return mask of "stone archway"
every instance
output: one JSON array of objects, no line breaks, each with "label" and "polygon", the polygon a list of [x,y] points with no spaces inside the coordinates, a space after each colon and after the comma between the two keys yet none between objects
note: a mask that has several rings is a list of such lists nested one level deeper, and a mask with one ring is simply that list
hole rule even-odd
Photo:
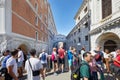
[{"label": "stone archway", "polygon": [[120,47],[120,37],[119,39],[118,35],[115,35],[117,34],[110,32],[106,32],[108,33],[104,33],[99,36],[96,40],[96,43],[100,45],[102,48],[102,50],[107,49],[109,49],[110,52],[113,51],[118,47]]},{"label": "stone archway", "polygon": [[66,48],[66,42],[60,41],[53,43],[53,47],[56,47],[58,49],[60,46],[61,44],[65,50]]},{"label": "stone archway", "polygon": [[25,44],[21,44],[21,46],[20,44],[18,48],[21,48],[25,55],[26,54],[28,53],[28,48]]}]

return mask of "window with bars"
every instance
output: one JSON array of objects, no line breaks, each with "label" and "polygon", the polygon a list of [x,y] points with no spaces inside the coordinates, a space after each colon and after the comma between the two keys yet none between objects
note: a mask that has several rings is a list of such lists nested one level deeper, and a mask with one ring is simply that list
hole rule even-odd
[{"label": "window with bars", "polygon": [[78,32],[80,32],[81,31],[79,27]]},{"label": "window with bars", "polygon": [[38,40],[38,32],[36,30],[35,34],[35,38],[37,42]]},{"label": "window with bars", "polygon": [[74,43],[76,43],[76,40],[74,38]]},{"label": "window with bars", "polygon": [[79,15],[78,20],[80,20],[80,16]]},{"label": "window with bars", "polygon": [[81,38],[79,36],[78,40],[80,44],[81,41]]},{"label": "window with bars", "polygon": [[35,3],[35,9],[37,13],[38,11],[38,5],[39,4]]},{"label": "window with bars", "polygon": [[88,36],[89,35],[85,36],[85,41],[88,41]]},{"label": "window with bars", "polygon": [[87,11],[87,6],[84,10],[84,13],[88,12]]},{"label": "window with bars", "polygon": [[110,15],[111,13],[112,15],[112,4],[111,0],[102,0],[102,19],[103,19]]},{"label": "window with bars", "polygon": [[89,27],[88,26],[88,22],[85,23],[85,28]]},{"label": "window with bars", "polygon": [[38,26],[38,17],[36,15],[35,20],[35,25]]}]

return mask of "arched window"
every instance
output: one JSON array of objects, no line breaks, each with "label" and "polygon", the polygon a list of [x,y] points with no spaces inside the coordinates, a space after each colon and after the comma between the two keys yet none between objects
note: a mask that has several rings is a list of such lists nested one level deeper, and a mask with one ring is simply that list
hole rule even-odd
[{"label": "arched window", "polygon": [[102,0],[102,19],[103,19],[111,14],[112,14],[112,0]]}]

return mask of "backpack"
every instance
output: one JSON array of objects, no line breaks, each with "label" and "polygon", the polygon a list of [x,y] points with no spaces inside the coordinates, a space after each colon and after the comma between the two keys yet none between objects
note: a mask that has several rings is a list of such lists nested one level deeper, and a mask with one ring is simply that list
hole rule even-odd
[{"label": "backpack", "polygon": [[100,61],[102,58],[100,52],[95,55],[95,59],[96,61]]},{"label": "backpack", "polygon": [[83,77],[79,76],[81,75],[80,72],[80,67],[83,65],[87,65],[88,67],[88,64],[84,63],[81,64],[77,67],[75,67],[77,68],[73,70],[71,76],[71,80],[81,80],[79,79]]},{"label": "backpack", "polygon": [[44,61],[46,60],[46,53],[43,53],[41,57],[41,60]]},{"label": "backpack", "polygon": [[[1,68],[0,71],[0,75],[4,75],[5,79],[6,80],[12,80],[13,79],[8,72],[7,68]],[[1,80],[1,79],[0,78],[0,80]]]}]

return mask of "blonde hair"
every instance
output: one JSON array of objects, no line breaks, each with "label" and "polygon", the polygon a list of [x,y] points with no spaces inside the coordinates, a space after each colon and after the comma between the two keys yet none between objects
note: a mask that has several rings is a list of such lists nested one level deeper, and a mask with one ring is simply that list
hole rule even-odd
[{"label": "blonde hair", "polygon": [[56,51],[58,49],[54,48],[53,47],[53,51]]}]

